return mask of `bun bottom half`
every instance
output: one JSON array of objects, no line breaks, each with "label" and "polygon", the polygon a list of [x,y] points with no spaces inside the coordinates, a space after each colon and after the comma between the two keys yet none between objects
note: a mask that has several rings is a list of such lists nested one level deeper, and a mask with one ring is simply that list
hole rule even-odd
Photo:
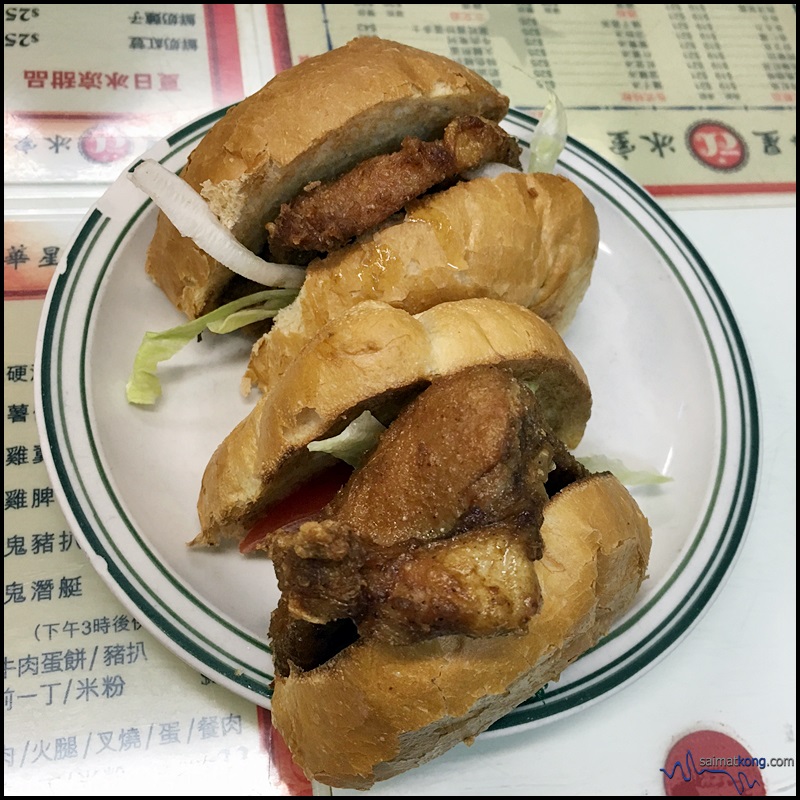
[{"label": "bun bottom half", "polygon": [[305,672],[293,670],[287,678],[276,677],[272,708],[273,722],[288,744],[295,761],[309,777],[334,787],[364,789],[433,759],[459,743],[474,737],[552,680],[557,680],[564,669],[608,632],[613,622],[631,606],[645,576],[651,543],[651,528],[630,494],[612,475],[604,472],[575,482],[554,496],[545,507],[542,535],[545,554],[535,565],[543,597],[541,609],[523,634],[480,638],[448,636],[413,645],[397,646],[361,639],[320,666]]}]

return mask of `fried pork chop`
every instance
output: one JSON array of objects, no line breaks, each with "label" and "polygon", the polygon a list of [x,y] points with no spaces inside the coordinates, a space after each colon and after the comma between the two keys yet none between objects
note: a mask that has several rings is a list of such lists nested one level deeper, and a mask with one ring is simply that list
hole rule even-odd
[{"label": "fried pork chop", "polygon": [[495,367],[480,367],[435,382],[399,415],[368,459],[318,519],[274,534],[269,545],[283,599],[270,624],[276,668],[283,675],[291,663],[303,665],[328,658],[337,649],[330,642],[346,633],[347,644],[358,634],[400,644],[448,634],[490,636],[521,631],[539,608],[540,594],[533,563],[541,557],[540,524],[548,495],[587,473],[542,423],[534,394],[508,373]]},{"label": "fried pork chop", "polygon": [[308,261],[314,255],[331,251],[379,225],[414,199],[434,187],[489,162],[498,162],[518,167],[520,150],[514,138],[505,133],[496,123],[474,116],[463,116],[447,125],[441,140],[428,142],[413,138],[404,139],[398,151],[368,159],[335,181],[309,184],[294,200],[283,205],[275,221],[267,225],[270,258],[283,261]]}]

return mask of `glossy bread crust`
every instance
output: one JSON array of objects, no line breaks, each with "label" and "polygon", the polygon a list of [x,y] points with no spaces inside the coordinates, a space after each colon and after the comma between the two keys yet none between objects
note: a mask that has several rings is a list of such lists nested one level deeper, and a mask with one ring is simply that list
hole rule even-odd
[{"label": "glossy bread crust", "polygon": [[311,264],[297,300],[278,314],[271,329],[254,345],[243,388],[246,393],[252,383],[268,393],[301,350],[323,325],[363,300],[381,300],[415,315],[440,303],[467,298],[488,297],[522,305],[563,331],[571,321],[589,284],[599,244],[599,228],[594,208],[577,186],[564,177],[548,174],[505,173],[494,178],[478,178],[429,196],[411,205],[403,220]]}]

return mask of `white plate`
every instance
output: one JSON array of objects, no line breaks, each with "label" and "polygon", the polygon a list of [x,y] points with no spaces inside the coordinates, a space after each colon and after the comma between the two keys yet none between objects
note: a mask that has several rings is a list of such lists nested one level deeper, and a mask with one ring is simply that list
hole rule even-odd
[{"label": "white plate", "polygon": [[[50,287],[37,344],[37,418],[50,477],[74,533],[97,570],[136,617],[169,647],[207,676],[261,705],[269,706],[272,661],[266,638],[269,615],[279,596],[269,562],[229,552],[198,551],[185,546],[198,530],[195,506],[202,472],[213,450],[250,408],[238,391],[249,347],[238,337],[206,337],[160,368],[165,395],[154,410],[127,405],[123,390],[143,332],[173,327],[181,318],[143,272],[144,256],[157,216],[152,205],[123,175],[113,184],[80,226]],[[598,210],[602,242],[591,286],[566,339],[588,372],[595,408],[579,454],[600,453],[668,473],[671,483],[633,491],[653,527],[654,539],[649,575],[632,611],[601,644],[570,667],[560,680],[493,726],[495,731],[536,724],[579,709],[624,686],[654,664],[685,635],[713,599],[742,545],[757,477],[759,434],[753,378],[739,330],[713,276],[681,232],[641,189],[591,151],[570,140],[558,167],[584,190]],[[221,111],[197,121],[158,144],[149,154],[177,172],[199,139],[220,116]],[[512,111],[506,128],[527,141],[535,123]]]}]

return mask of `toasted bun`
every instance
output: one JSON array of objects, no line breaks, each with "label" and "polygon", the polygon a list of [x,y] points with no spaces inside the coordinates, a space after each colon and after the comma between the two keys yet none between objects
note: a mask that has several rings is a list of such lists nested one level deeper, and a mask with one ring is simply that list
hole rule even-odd
[{"label": "toasted bun", "polygon": [[556,680],[566,667],[601,638],[619,615],[629,608],[643,580],[649,556],[651,537],[649,525],[629,493],[608,472],[572,483],[545,506],[543,527],[544,557],[535,565],[543,596],[541,611],[533,618],[524,634],[487,638],[445,637],[414,645],[394,646],[361,639],[321,666],[307,672],[294,671],[286,678],[277,677],[272,702],[272,720],[285,739],[295,760],[308,776],[331,786],[363,789],[432,759],[464,740],[474,737],[550,681]]},{"label": "toasted bun", "polygon": [[432,380],[476,365],[503,365],[520,378],[533,381],[550,429],[571,448],[580,441],[591,411],[591,395],[585,373],[556,330],[522,306],[489,299],[472,299],[440,304],[416,316],[375,300],[361,303],[326,325],[287,369],[270,394],[262,396],[256,406],[216,450],[204,474],[198,507],[202,531],[193,544],[213,545],[228,537],[242,537],[268,506],[332,462],[330,456],[308,451],[307,443],[336,434],[366,409],[387,423],[410,396],[422,390]]},{"label": "toasted bun", "polygon": [[402,222],[388,227],[311,265],[297,300],[277,315],[273,327],[255,344],[242,387],[247,393],[252,383],[269,392],[308,341],[325,324],[359,302],[377,299],[415,314],[443,302],[476,297],[491,297],[528,307],[561,331],[570,323],[589,283],[599,243],[598,221],[592,205],[577,186],[564,177],[547,174],[506,173],[493,179],[482,178],[462,183],[413,204]]},{"label": "toasted bun", "polygon": [[[508,109],[508,100],[477,74],[447,58],[390,41],[370,37],[356,39],[342,47],[307,60],[276,76],[261,90],[232,108],[211,130],[192,153],[182,176],[204,197],[224,225],[247,247],[257,252],[266,241],[265,223],[275,217],[280,206],[312,180],[329,180],[368,157],[397,148],[404,137],[437,138],[453,117],[470,114],[500,121]],[[162,213],[147,255],[147,271],[177,307],[193,319],[213,307],[234,274],[199,250],[191,240],[182,237]]]}]

